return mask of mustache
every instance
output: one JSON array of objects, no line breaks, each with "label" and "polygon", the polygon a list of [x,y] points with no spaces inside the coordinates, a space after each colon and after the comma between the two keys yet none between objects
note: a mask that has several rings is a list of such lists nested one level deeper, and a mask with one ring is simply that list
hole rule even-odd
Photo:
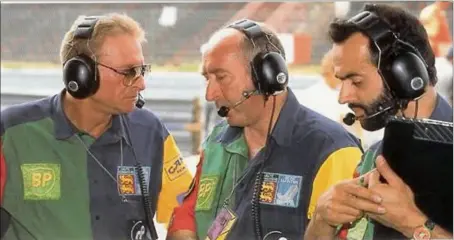
[{"label": "mustache", "polygon": [[368,107],[362,104],[356,103],[349,103],[348,106],[350,109],[357,108],[359,108],[365,111],[369,108]]}]

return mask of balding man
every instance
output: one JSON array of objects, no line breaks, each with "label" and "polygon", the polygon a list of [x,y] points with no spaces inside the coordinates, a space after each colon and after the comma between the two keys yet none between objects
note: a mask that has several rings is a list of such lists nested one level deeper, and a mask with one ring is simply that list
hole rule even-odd
[{"label": "balding man", "polygon": [[201,161],[198,165],[193,191],[185,198],[182,206],[175,209],[168,233],[168,239],[276,239],[282,237],[297,239],[303,236],[305,227],[312,214],[319,194],[338,181],[349,178],[360,158],[361,152],[358,141],[339,124],[301,105],[288,85],[288,75],[284,50],[279,39],[268,27],[248,20],[241,20],[216,32],[204,47],[202,62],[202,73],[207,82],[206,100],[215,102],[219,114],[227,119],[215,126],[203,145]]}]

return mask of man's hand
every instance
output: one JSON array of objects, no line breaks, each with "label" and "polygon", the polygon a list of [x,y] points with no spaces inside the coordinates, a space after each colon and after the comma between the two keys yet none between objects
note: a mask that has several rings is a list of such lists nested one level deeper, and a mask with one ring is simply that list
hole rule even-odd
[{"label": "man's hand", "polygon": [[340,182],[332,187],[319,197],[313,219],[310,221],[305,233],[304,239],[311,240],[330,240],[335,238],[334,234],[337,226],[343,224],[352,222],[362,217],[364,212],[372,212],[378,214],[384,213],[384,208],[380,206],[381,196],[364,187],[364,185],[368,180],[370,172],[357,178]]},{"label": "man's hand", "polygon": [[334,227],[338,225],[352,222],[362,217],[364,211],[377,214],[381,214],[385,213],[385,209],[380,204],[382,200],[381,196],[361,185],[363,180],[367,182],[370,172],[353,180],[346,180],[339,183],[330,188],[328,191],[321,195],[318,201],[316,210],[317,218]]},{"label": "man's hand", "polygon": [[179,230],[174,232],[173,232],[171,236],[169,234],[166,239],[167,240],[198,240],[196,233],[189,230]]},{"label": "man's hand", "polygon": [[[369,189],[382,196],[383,200],[381,204],[386,209],[386,213],[384,214],[377,215],[373,213],[367,213],[371,218],[386,226],[394,229],[402,233],[407,237],[412,237],[415,228],[424,224],[426,218],[416,205],[414,199],[414,194],[410,188],[390,167],[382,156],[379,156],[376,160],[376,170],[371,172],[368,181],[369,185]],[[387,182],[387,184],[380,182],[380,174]]]}]

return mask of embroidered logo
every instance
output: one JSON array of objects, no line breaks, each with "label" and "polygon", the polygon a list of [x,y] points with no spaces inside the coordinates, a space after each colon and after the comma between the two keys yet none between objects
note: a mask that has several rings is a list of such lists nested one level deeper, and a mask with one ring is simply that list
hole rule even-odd
[{"label": "embroidered logo", "polygon": [[275,173],[264,172],[264,178],[260,194],[260,203],[279,206],[297,208],[299,204],[299,200],[301,187],[302,183],[302,176],[291,175]]},{"label": "embroidered logo", "polygon": [[[136,167],[132,166],[117,166],[117,173],[118,191],[120,195],[124,196],[141,195],[140,180],[138,176]],[[141,166],[144,174],[144,179],[147,190],[149,185],[150,174],[151,168],[147,166]]]},{"label": "embroidered logo", "polygon": [[196,210],[207,210],[211,209],[212,203],[214,199],[215,194],[218,181],[218,176],[203,176],[200,180],[197,198]]},{"label": "embroidered logo", "polygon": [[24,191],[24,200],[59,200],[61,196],[61,169],[60,164],[43,163],[39,164],[22,164],[21,169],[23,177]]},{"label": "embroidered logo", "polygon": [[187,172],[187,169],[185,165],[181,156],[178,156],[173,160],[169,162],[164,164],[165,171],[170,181],[172,181],[183,175],[183,174]]}]

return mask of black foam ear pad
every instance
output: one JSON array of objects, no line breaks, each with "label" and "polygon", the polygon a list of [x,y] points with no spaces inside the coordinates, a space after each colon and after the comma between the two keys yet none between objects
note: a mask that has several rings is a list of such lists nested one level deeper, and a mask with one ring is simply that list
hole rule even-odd
[{"label": "black foam ear pad", "polygon": [[267,53],[260,53],[256,55],[251,63],[251,65],[253,76],[253,81],[256,88],[266,95],[271,95],[276,94],[284,90],[288,83],[288,71],[285,59],[279,53],[275,52],[269,52]]},{"label": "black foam ear pad", "polygon": [[425,88],[429,81],[429,77],[428,72],[425,65],[421,59],[415,53],[409,52],[402,52],[393,59],[387,67],[387,70],[381,72],[389,76],[385,76],[388,84],[396,96],[400,99],[409,100],[413,100],[419,98],[425,92]]},{"label": "black foam ear pad", "polygon": [[85,55],[79,55],[69,60],[64,64],[63,71],[63,77],[64,83],[68,92],[74,97],[78,99],[86,98],[94,94],[98,90],[99,86],[99,74],[96,68],[96,64],[92,59]]}]

